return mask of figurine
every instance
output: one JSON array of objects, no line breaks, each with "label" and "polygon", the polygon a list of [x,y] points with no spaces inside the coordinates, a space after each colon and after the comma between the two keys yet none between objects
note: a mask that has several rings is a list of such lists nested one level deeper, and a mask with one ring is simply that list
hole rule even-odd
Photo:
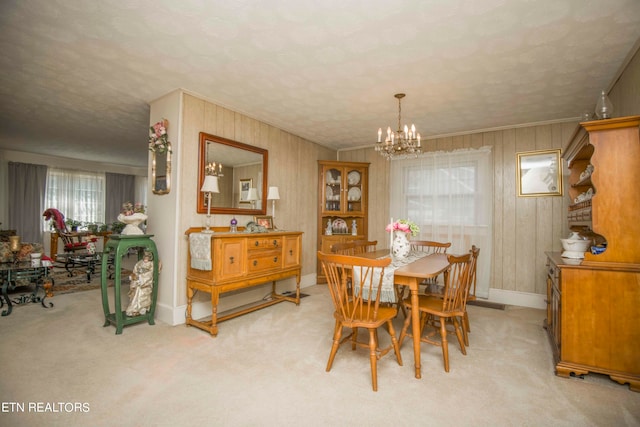
[{"label": "figurine", "polygon": [[356,220],[353,220],[352,225],[352,235],[355,236],[357,235],[357,227]]},{"label": "figurine", "polygon": [[326,235],[332,235],[332,231],[331,220],[329,219],[327,223],[327,226],[325,232]]},{"label": "figurine", "polygon": [[151,306],[151,296],[153,289],[153,277],[154,269],[153,256],[151,252],[145,251],[142,259],[135,264],[133,272],[129,277],[130,281],[130,288],[129,293],[130,303],[126,310],[126,316],[132,316],[143,315],[147,313]]}]

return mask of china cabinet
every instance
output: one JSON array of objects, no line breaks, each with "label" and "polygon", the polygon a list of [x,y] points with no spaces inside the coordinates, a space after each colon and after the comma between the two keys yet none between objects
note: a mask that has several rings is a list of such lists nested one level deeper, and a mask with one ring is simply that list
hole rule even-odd
[{"label": "china cabinet", "polygon": [[[356,240],[366,240],[368,224],[368,173],[369,163],[329,161],[318,161],[319,166],[318,193],[318,250],[329,253],[332,244]],[[326,279],[320,263],[318,263],[318,283],[326,283]]]},{"label": "china cabinet", "polygon": [[547,317],[545,323],[554,355],[556,374],[560,376],[583,375],[592,372],[601,373],[622,384],[628,383],[633,391],[640,392],[640,252],[638,244],[640,233],[640,198],[637,188],[640,181],[640,115],[581,123],[564,151],[569,171],[569,192],[568,224],[570,229],[592,239],[592,247],[582,260],[561,258],[560,253],[547,253]]}]

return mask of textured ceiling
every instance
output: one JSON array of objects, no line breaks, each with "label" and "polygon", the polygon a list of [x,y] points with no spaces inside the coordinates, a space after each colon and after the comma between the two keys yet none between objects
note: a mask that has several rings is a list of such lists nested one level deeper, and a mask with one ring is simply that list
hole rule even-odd
[{"label": "textured ceiling", "polygon": [[357,0],[181,0],[127,1],[115,0],[2,0],[0,7],[0,148],[98,160],[126,165],[146,165],[150,101],[180,87],[227,107],[331,148],[344,148],[371,145],[377,137],[377,128],[397,125],[397,91],[408,94],[402,104],[403,122],[414,122],[423,137],[576,117],[593,108],[599,91],[608,88],[640,37],[640,0]]}]

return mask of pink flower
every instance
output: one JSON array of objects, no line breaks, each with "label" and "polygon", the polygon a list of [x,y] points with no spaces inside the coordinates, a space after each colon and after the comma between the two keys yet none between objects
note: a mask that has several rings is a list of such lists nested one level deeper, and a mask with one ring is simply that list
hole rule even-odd
[{"label": "pink flower", "polygon": [[154,132],[157,137],[160,137],[166,133],[163,122],[162,121],[153,125]]},{"label": "pink flower", "polygon": [[388,232],[399,231],[406,233],[410,233],[413,236],[417,236],[420,230],[418,226],[414,222],[407,220],[400,220],[395,222],[388,224],[384,230]]}]

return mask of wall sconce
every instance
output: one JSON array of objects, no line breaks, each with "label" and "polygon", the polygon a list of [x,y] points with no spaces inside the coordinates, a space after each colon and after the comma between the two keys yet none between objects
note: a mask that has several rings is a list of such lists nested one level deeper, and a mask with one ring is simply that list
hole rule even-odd
[{"label": "wall sconce", "polygon": [[201,233],[213,233],[213,230],[210,229],[210,216],[212,197],[212,193],[219,193],[218,176],[206,175],[201,189],[201,193],[202,192],[206,193],[207,203],[207,211],[206,228]]},{"label": "wall sconce", "polygon": [[257,189],[253,187],[248,190],[247,200],[251,202],[252,209],[255,209],[255,203],[258,199],[259,201],[257,190]]},{"label": "wall sconce", "polygon": [[272,217],[275,218],[275,201],[280,199],[278,187],[272,186],[268,189],[267,201],[268,200],[272,200]]}]

